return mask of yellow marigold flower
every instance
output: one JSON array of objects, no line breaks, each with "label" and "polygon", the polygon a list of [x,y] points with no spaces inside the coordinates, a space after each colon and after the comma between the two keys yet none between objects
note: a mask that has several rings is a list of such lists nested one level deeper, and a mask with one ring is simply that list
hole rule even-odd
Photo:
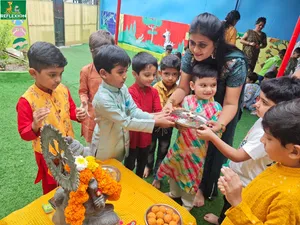
[{"label": "yellow marigold flower", "polygon": [[87,168],[91,170],[92,172],[96,172],[95,171],[99,166],[100,165],[95,162],[90,162],[89,161],[88,166]]},{"label": "yellow marigold flower", "polygon": [[88,156],[84,158],[89,162],[95,162],[95,157],[91,156]]}]

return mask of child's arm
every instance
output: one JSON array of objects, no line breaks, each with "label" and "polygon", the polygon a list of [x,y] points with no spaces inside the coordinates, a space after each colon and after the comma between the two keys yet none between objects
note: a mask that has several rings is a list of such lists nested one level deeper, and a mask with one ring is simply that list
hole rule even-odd
[{"label": "child's arm", "polygon": [[80,122],[84,120],[86,118],[87,112],[85,109],[81,108],[77,108],[73,100],[69,90],[68,89],[68,93],[69,99],[68,97],[70,107],[69,112],[70,110],[70,116],[71,120],[77,121]]},{"label": "child's arm", "polygon": [[154,116],[139,109],[137,107],[130,95],[128,91],[126,95],[126,99],[125,108],[126,112],[121,111],[117,106],[114,100],[105,95],[98,99],[94,99],[93,104],[95,111],[96,118],[100,118],[102,117],[113,122],[118,124],[127,130],[145,132],[152,133],[154,125],[159,126],[165,127],[169,127],[174,125],[174,123],[165,119],[166,118],[160,119],[155,119]]},{"label": "child's arm", "polygon": [[206,126],[202,126],[201,129],[198,129],[197,132],[198,137],[203,140],[211,141],[222,154],[229,159],[235,162],[240,162],[245,161],[251,158],[245,151],[243,148],[241,148],[237,149],[237,150],[226,143],[215,134],[211,129]]},{"label": "child's arm", "polygon": [[43,108],[36,110],[33,114],[33,112],[29,103],[25,98],[20,98],[16,108],[17,112],[18,130],[20,135],[22,139],[27,141],[31,141],[37,138],[40,134],[40,128],[42,124],[43,119],[45,119],[49,113],[49,109]]},{"label": "child's arm", "polygon": [[94,98],[93,104],[95,111],[95,115],[96,119],[101,117],[106,119],[119,125],[127,130],[136,131],[141,131],[151,133],[154,127],[154,116],[144,112],[137,108],[136,104],[133,101],[129,93],[128,92],[127,100],[125,104],[125,109],[127,113],[122,111],[117,105],[115,101],[107,95],[102,95],[101,98]]},{"label": "child's arm", "polygon": [[80,72],[80,78],[79,95],[81,103],[82,104],[86,106],[88,105],[88,101],[89,99],[88,95],[89,91],[88,86],[88,74],[82,69]]},{"label": "child's arm", "polygon": [[[251,225],[249,224],[261,225],[298,224],[296,223],[298,216],[298,209],[293,202],[296,202],[290,194],[280,194],[274,197],[274,198],[268,205],[268,213],[262,222],[260,219],[252,211],[252,210],[242,198],[242,184],[238,175],[229,168],[222,168],[221,171],[223,176],[219,178],[218,186],[221,191],[225,196],[227,200],[232,206],[225,214],[227,219],[229,220],[225,219],[224,224],[230,220],[230,224],[241,225]],[[260,188],[254,185],[253,185],[248,189],[253,188]],[[260,204],[266,204],[263,199],[261,199],[262,203]]]},{"label": "child's arm", "polygon": [[153,88],[153,112],[161,112],[162,110],[162,106],[161,104],[159,95],[157,90]]}]

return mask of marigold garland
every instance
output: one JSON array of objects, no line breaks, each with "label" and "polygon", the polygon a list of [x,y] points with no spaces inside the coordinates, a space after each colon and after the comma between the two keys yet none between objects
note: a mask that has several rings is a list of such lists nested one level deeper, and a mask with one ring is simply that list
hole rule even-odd
[{"label": "marigold garland", "polygon": [[[88,201],[89,197],[87,191],[89,182],[93,177],[97,180],[98,184],[98,188],[100,189],[103,194],[107,195],[109,200],[117,200],[120,198],[121,190],[121,185],[110,176],[106,171],[102,170],[101,166],[95,161],[95,157],[89,156],[84,158],[89,162],[86,168],[80,172],[80,183],[78,189],[75,191],[70,192],[69,198],[68,205],[65,209],[64,215],[65,213],[66,223],[73,225],[81,225],[85,218],[85,208],[83,204]],[[70,168],[66,165],[66,169]]]}]

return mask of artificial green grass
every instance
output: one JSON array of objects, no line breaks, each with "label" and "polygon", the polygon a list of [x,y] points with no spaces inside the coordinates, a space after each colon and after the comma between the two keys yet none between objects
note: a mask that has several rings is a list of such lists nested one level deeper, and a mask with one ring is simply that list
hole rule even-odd
[{"label": "artificial green grass", "polygon": [[[37,198],[42,195],[41,184],[33,184],[36,175],[37,169],[32,148],[30,142],[23,141],[18,134],[16,116],[16,104],[19,98],[33,82],[29,74],[0,73],[0,79],[1,87],[0,91],[1,105],[1,138],[0,179],[0,200],[1,204],[0,211],[0,219],[14,211],[23,207]],[[88,45],[82,45],[69,48],[63,48],[62,51],[69,63],[65,68],[63,76],[63,83],[68,86],[73,98],[77,105],[80,104],[78,95],[79,81],[79,73],[81,68],[85,65],[91,62],[91,57],[88,49]],[[213,201],[206,201],[206,205],[201,208],[194,208],[191,212],[197,220],[197,224],[207,224],[202,218],[206,213],[210,212],[219,213],[222,206],[222,196],[220,196]],[[245,112],[241,120],[238,125],[236,132],[234,144],[236,148],[257,118]],[[74,123],[75,138],[84,143],[84,139],[80,137],[80,124]],[[134,80],[129,67],[126,85],[130,86]],[[162,191],[167,191],[168,185],[166,181],[163,181]],[[128,52],[131,58],[135,53]],[[146,181],[151,182],[151,177]],[[174,134],[172,140],[174,141]]]}]

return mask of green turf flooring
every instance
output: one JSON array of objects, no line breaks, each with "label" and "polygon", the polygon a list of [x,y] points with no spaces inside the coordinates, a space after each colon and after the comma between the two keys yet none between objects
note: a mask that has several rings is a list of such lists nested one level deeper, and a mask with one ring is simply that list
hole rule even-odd
[{"label": "green turf flooring", "polygon": [[[24,75],[9,73],[0,73],[0,79],[1,119],[2,123],[0,128],[1,136],[0,140],[1,145],[0,170],[0,200],[1,204],[0,209],[0,219],[14,211],[23,207],[35,199],[42,195],[41,184],[34,185],[33,183],[36,175],[37,169],[32,148],[31,147],[31,142],[22,141],[18,133],[16,117],[16,104],[19,98],[33,82],[29,74]],[[79,106],[78,86],[79,88],[79,73],[81,68],[85,65],[91,62],[91,57],[88,49],[88,45],[82,45],[69,48],[63,48],[62,51],[68,61],[63,77],[63,83],[69,87],[74,100]],[[198,224],[207,224],[202,219],[204,214],[208,212],[218,213],[222,205],[222,197],[220,196],[213,201],[207,201],[205,207],[194,209],[190,212],[196,217]],[[241,120],[238,125],[236,132],[234,145],[237,146],[257,118],[245,112]],[[75,137],[84,143],[83,139],[79,137],[80,131],[80,125],[74,122]],[[134,80],[129,68],[126,84],[128,86],[132,84]],[[163,182],[162,190],[167,192],[167,182]],[[128,52],[131,58],[134,54],[133,52]],[[151,183],[151,178],[147,180]]]}]

